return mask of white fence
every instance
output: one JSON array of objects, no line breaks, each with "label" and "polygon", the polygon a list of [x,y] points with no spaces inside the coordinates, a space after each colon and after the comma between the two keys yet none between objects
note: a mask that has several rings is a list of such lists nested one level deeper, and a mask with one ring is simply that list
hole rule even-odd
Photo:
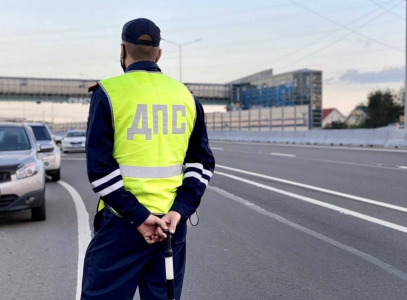
[{"label": "white fence", "polygon": [[398,129],[391,127],[383,127],[385,128],[371,129],[339,130],[321,130],[307,131],[285,132],[258,132],[236,131],[216,131],[208,132],[210,140],[231,141],[242,141],[259,142],[278,143],[297,144],[320,145],[343,146],[379,147],[396,148],[407,148],[407,131]]},{"label": "white fence", "polygon": [[309,105],[302,105],[300,106],[292,106],[278,107],[260,108],[248,110],[231,111],[223,113],[206,113],[205,118],[206,124],[209,131],[290,131],[299,131],[308,130],[309,126]]}]

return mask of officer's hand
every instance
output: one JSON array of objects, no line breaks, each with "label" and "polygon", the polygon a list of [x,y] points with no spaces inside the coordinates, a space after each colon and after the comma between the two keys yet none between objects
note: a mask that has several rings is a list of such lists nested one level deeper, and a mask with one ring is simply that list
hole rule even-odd
[{"label": "officer's hand", "polygon": [[164,232],[160,230],[161,231],[157,231],[158,226],[168,231],[168,227],[165,221],[153,215],[150,215],[137,229],[144,238],[148,244],[152,244],[159,240],[166,238],[166,236]]},{"label": "officer's hand", "polygon": [[161,218],[162,222],[163,221],[168,225],[170,233],[173,234],[174,234],[176,230],[176,226],[177,226],[181,218],[181,216],[178,212],[172,211],[171,211]]}]

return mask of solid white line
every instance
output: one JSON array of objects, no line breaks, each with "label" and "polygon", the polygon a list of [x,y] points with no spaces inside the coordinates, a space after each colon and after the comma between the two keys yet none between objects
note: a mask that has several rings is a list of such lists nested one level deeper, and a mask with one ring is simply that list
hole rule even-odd
[{"label": "solid white line", "polygon": [[276,144],[272,143],[256,142],[241,142],[210,140],[210,143],[216,143],[237,144],[258,145],[265,145],[273,147],[280,147],[313,148],[327,149],[336,150],[344,150],[363,151],[384,152],[405,153],[407,153],[407,150],[393,149],[371,148],[367,148],[345,147],[326,146],[310,145],[301,145],[295,144],[297,145],[289,144]]},{"label": "solid white line", "polygon": [[82,276],[84,260],[86,250],[91,239],[91,232],[89,224],[89,215],[87,211],[84,203],[81,197],[77,191],[73,187],[67,183],[63,181],[58,181],[58,183],[64,187],[70,194],[75,204],[76,211],[77,215],[78,227],[78,253],[77,276],[76,300],[80,300],[81,293],[82,287]]},{"label": "solid white line", "polygon": [[396,230],[407,233],[407,227],[406,227],[392,223],[376,218],[337,206],[333,205],[317,200],[275,188],[262,184],[249,180],[229,174],[216,171],[215,173],[219,175],[223,176],[249,184],[255,186],[275,192],[284,195],[294,198],[316,205],[323,207],[348,215],[370,222],[377,224]]},{"label": "solid white line", "polygon": [[296,155],[290,154],[276,153],[270,153],[270,155],[276,156],[291,157],[296,157]]},{"label": "solid white line", "polygon": [[291,221],[279,215],[274,214],[262,208],[239,197],[219,188],[210,186],[207,188],[221,195],[222,196],[247,206],[257,212],[273,219],[292,228],[293,228],[311,236],[319,240],[327,243],[333,246],[348,252],[375,265],[379,267],[385,271],[401,279],[407,281],[407,274],[396,268],[371,255],[339,242],[314,231]]},{"label": "solid white line", "polygon": [[224,150],[224,148],[210,147],[212,150]]},{"label": "solid white line", "polygon": [[232,171],[245,174],[262,178],[295,186],[325,193],[337,196],[342,197],[361,202],[368,203],[374,205],[391,209],[407,213],[407,208],[390,204],[361,197],[348,194],[326,189],[313,186],[291,181],[269,176],[247,171],[220,165],[216,165],[217,168],[221,168]]},{"label": "solid white line", "polygon": [[403,169],[407,169],[407,166],[399,166],[399,168]]}]

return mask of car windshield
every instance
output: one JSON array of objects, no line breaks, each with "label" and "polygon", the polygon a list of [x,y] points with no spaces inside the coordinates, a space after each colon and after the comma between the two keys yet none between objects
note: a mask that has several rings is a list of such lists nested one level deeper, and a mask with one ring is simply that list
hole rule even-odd
[{"label": "car windshield", "polygon": [[31,127],[34,133],[35,137],[37,141],[50,141],[51,139],[51,135],[50,137],[48,130],[44,127],[46,126],[33,126]]},{"label": "car windshield", "polygon": [[27,136],[25,129],[21,127],[12,127],[2,126],[0,129],[0,151],[9,151],[28,150],[31,148]]},{"label": "car windshield", "polygon": [[66,136],[69,137],[85,137],[86,135],[86,133],[84,132],[68,132]]}]

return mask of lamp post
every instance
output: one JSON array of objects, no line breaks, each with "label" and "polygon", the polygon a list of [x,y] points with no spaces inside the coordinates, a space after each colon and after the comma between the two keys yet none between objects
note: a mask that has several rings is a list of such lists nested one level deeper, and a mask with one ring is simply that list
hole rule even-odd
[{"label": "lamp post", "polygon": [[179,79],[181,83],[182,81],[182,47],[188,45],[192,44],[197,43],[203,39],[201,38],[195,40],[186,42],[181,44],[171,41],[170,41],[166,39],[161,39],[164,41],[175,45],[178,46],[179,50]]},{"label": "lamp post", "polygon": [[[406,22],[406,53],[405,70],[406,68],[405,75],[405,91],[404,108],[404,128],[407,132],[407,20]],[[406,2],[406,20],[407,18],[407,0]]]}]

